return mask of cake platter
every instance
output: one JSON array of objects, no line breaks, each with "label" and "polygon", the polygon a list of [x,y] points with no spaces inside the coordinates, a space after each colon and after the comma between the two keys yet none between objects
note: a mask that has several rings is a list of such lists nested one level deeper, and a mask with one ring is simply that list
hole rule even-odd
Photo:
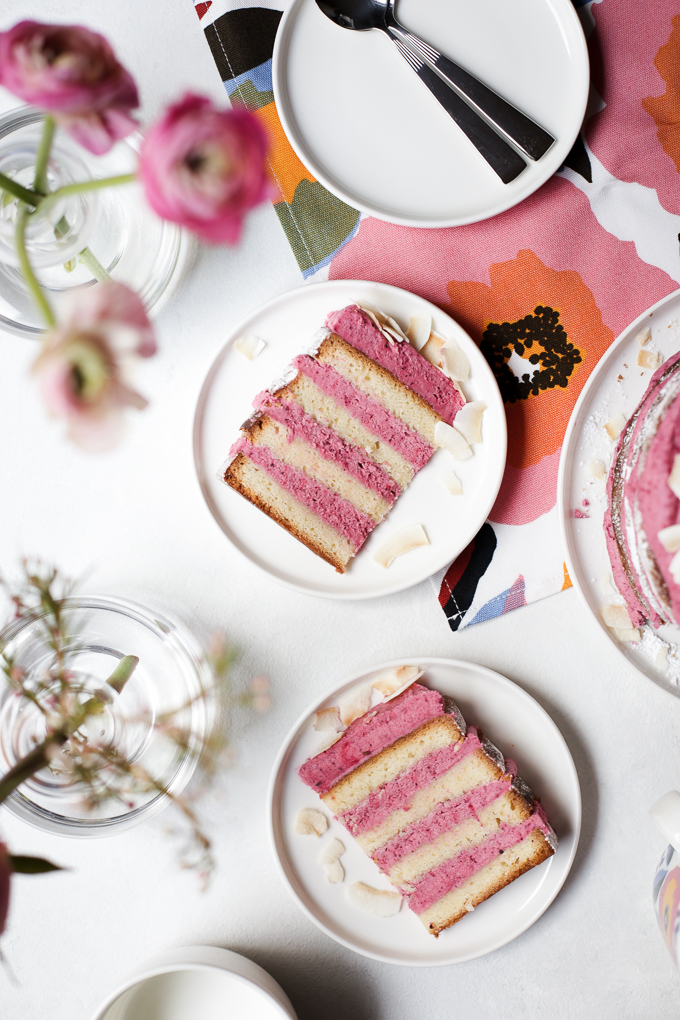
[{"label": "cake platter", "polygon": [[289,141],[309,173],[306,187],[317,181],[350,206],[389,222],[420,227],[442,227],[477,222],[509,209],[537,190],[564,162],[582,125],[589,91],[589,62],[584,34],[572,0],[427,0],[399,0],[396,10],[402,24],[485,82],[553,135],[557,140],[539,162],[533,162],[510,184],[505,186],[421,83],[384,34],[377,31],[346,31],[329,21],[312,0],[295,0],[284,14],[277,33],[273,57],[273,89],[279,116]]},{"label": "cake platter", "polygon": [[[435,305],[397,287],[362,281],[333,281],[300,287],[277,297],[255,311],[233,329],[207,375],[198,402],[194,427],[194,455],[199,481],[208,506],[226,537],[252,564],[280,583],[307,594],[340,599],[362,599],[395,593],[419,583],[452,561],[473,539],[493,506],[504,472],[507,440],[504,408],[495,378],[478,347],[458,324]],[[250,412],[253,398],[283,374],[292,359],[309,347],[329,312],[355,302],[378,308],[407,327],[411,316],[426,312],[432,316],[435,331],[455,338],[470,360],[471,374],[465,388],[467,399],[484,401],[483,442],[474,446],[474,457],[455,463],[447,451],[439,449],[398,500],[385,521],[377,527],[344,574],[340,574],[220,480],[216,475]],[[430,543],[398,557],[387,570],[372,558],[383,540],[407,524],[423,524]],[[233,342],[247,334],[265,340],[264,350],[251,362],[236,350]],[[463,485],[463,495],[453,497],[442,482],[442,473],[453,466]]]},{"label": "cake platter", "polygon": [[[648,624],[642,627],[640,643],[622,642],[602,619],[604,606],[624,602],[612,585],[612,572],[603,529],[603,519],[606,506],[606,480],[616,444],[609,438],[604,426],[621,413],[628,420],[647,389],[654,371],[638,367],[637,360],[641,348],[636,337],[649,326],[651,338],[644,349],[659,353],[663,361],[680,350],[680,293],[679,289],[653,305],[624,330],[599,362],[584,387],[572,414],[563,444],[558,480],[557,502],[569,575],[596,623],[622,656],[643,675],[674,697],[680,697],[680,628],[666,624],[655,630]],[[600,480],[591,475],[592,466],[597,460],[605,465],[605,478]],[[658,654],[664,647],[668,649],[666,660]]]},{"label": "cake platter", "polygon": [[[268,806],[270,836],[278,869],[291,895],[308,918],[335,941],[360,954],[384,962],[407,966],[443,966],[468,961],[493,951],[525,932],[550,906],[567,878],[577,849],[581,820],[581,799],[577,773],[567,744],[547,712],[519,686],[487,668],[464,661],[426,657],[395,660],[352,675],[313,703],[293,727],[282,746],[273,769]],[[476,724],[517,762],[519,773],[534,790],[558,836],[560,845],[554,856],[507,886],[435,939],[404,904],[396,917],[378,917],[358,911],[344,898],[348,885],[358,880],[376,888],[393,888],[336,818],[322,839],[295,833],[295,819],[300,808],[324,806],[296,773],[302,763],[319,751],[319,734],[312,729],[315,711],[338,703],[337,699],[355,685],[368,682],[393,666],[415,665],[426,672],[419,682],[455,699],[465,719]],[[346,876],[342,883],[330,884],[317,860],[327,836],[338,837],[347,848],[341,859]]]}]

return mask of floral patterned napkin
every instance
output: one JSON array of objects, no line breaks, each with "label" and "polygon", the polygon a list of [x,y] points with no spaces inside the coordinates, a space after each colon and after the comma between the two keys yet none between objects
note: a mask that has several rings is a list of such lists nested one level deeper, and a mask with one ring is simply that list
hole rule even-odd
[{"label": "floral patterned napkin", "polygon": [[680,273],[680,0],[657,0],[643,12],[626,0],[575,1],[588,39],[591,63],[591,94],[582,133],[561,170],[536,193],[512,210],[477,224],[435,231],[401,227],[359,214],[326,191],[300,162],[284,136],[273,99],[271,72],[274,38],[287,0],[262,0],[254,7],[246,0],[200,0],[194,5],[231,101],[255,110],[274,140],[269,163],[281,197],[273,204],[305,279],[371,279],[398,285],[432,301],[451,314],[477,342],[494,371],[505,403],[509,436],[508,461],[500,493],[486,523],[465,551],[433,580],[445,616],[452,630],[495,617],[571,585],[563,559],[556,504],[556,482],[561,445],[570,414],[589,373],[619,332],[650,305],[679,286]]}]

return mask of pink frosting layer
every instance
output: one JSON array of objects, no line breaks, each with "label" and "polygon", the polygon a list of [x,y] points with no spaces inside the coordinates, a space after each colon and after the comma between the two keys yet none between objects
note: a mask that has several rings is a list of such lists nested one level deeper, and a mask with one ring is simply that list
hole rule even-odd
[{"label": "pink frosting layer", "polygon": [[354,304],[328,315],[326,325],[344,340],[388,370],[400,381],[419,395],[448,423],[452,424],[456,414],[464,402],[452,381],[418,352],[407,342],[389,342],[381,331],[377,329],[367,314]]},{"label": "pink frosting layer", "polygon": [[372,433],[387,443],[398,452],[418,471],[426,464],[434,452],[433,448],[412,429],[374,400],[358,389],[330,365],[323,364],[306,355],[301,355],[294,359],[293,366],[307,376],[325,393],[346,409],[355,417]]},{"label": "pink frosting layer", "polygon": [[505,851],[516,845],[526,838],[536,829],[540,829],[550,838],[552,833],[541,808],[537,805],[531,816],[518,825],[512,826],[505,823],[481,844],[462,851],[429,872],[416,883],[415,890],[407,899],[409,907],[415,912],[419,914],[426,910],[442,897],[459,886]]},{"label": "pink frosting layer", "polygon": [[374,859],[380,868],[387,873],[399,861],[420,847],[432,842],[444,833],[456,827],[466,820],[473,817],[478,818],[478,813],[510,789],[511,777],[507,776],[502,779],[491,782],[468,792],[455,800],[441,803],[425,818],[410,825],[376,852]]},{"label": "pink frosting layer", "polygon": [[475,726],[469,726],[465,740],[452,744],[432,752],[401,773],[394,779],[388,782],[341,816],[341,820],[352,834],[356,835],[374,828],[379,825],[396,810],[408,810],[416,793],[430,785],[440,777],[481,746]]},{"label": "pink frosting layer", "polygon": [[336,432],[320,423],[306,413],[300,405],[294,402],[276,398],[268,391],[264,391],[255,398],[254,407],[284,425],[288,430],[291,438],[296,437],[303,440],[311,446],[327,460],[335,462],[364,485],[376,492],[390,505],[395,502],[401,491],[396,482],[366,455],[366,451],[343,440]]},{"label": "pink frosting layer", "polygon": [[299,774],[304,782],[321,794],[325,794],[342,778],[363,762],[383,750],[399,738],[409,733],[427,721],[444,713],[444,703],[440,693],[415,683],[399,696],[379,706],[351,723],[339,741],[326,750],[310,759],[300,767]]},{"label": "pink frosting layer", "polygon": [[377,523],[357,509],[354,505],[309,476],[278,459],[267,447],[253,445],[247,438],[241,438],[232,447],[230,454],[242,453],[259,466],[296,499],[347,539],[358,550]]}]

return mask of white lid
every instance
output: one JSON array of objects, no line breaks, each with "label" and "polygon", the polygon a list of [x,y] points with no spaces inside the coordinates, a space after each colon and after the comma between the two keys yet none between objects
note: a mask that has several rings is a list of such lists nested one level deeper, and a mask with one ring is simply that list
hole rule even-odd
[{"label": "white lid", "polygon": [[659,830],[672,846],[680,853],[680,792],[673,789],[660,798],[650,809],[649,814]]}]

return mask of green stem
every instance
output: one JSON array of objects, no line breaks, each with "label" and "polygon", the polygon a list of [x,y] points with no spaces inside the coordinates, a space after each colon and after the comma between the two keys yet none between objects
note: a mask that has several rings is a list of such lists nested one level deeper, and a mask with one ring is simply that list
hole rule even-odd
[{"label": "green stem", "polygon": [[0,781],[0,804],[12,794],[15,789],[37,772],[49,764],[47,753],[48,747],[63,745],[68,738],[63,732],[51,735],[50,739],[38,745],[5,774]]},{"label": "green stem", "polygon": [[9,177],[0,172],[0,189],[1,189],[11,194],[15,197],[31,206],[36,207],[42,199],[41,195],[24,187]]},{"label": "green stem", "polygon": [[34,191],[44,194],[47,192],[47,167],[56,125],[54,119],[49,115],[45,115],[43,126],[43,131],[37,152],[34,183]]},{"label": "green stem", "polygon": [[22,204],[19,208],[17,218],[15,239],[20,265],[29,288],[49,328],[53,328],[56,323],[55,317],[51,307],[34,273],[28,257],[25,240],[26,225],[29,214],[27,206]]},{"label": "green stem", "polygon": [[[90,271],[98,282],[104,282],[110,279],[109,274],[89,248],[87,247],[78,253],[79,259]],[[57,238],[64,236],[69,231],[69,223],[63,216],[54,229]]]},{"label": "green stem", "polygon": [[132,183],[136,180],[136,174],[127,174],[107,178],[97,179],[66,185],[54,191],[41,200],[38,206],[39,212],[44,212],[50,208],[61,198],[71,195],[113,186],[117,186]]},{"label": "green stem", "polygon": [[107,684],[110,686],[120,695],[124,687],[139,663],[139,658],[132,655],[125,655],[119,662],[107,680]]}]

